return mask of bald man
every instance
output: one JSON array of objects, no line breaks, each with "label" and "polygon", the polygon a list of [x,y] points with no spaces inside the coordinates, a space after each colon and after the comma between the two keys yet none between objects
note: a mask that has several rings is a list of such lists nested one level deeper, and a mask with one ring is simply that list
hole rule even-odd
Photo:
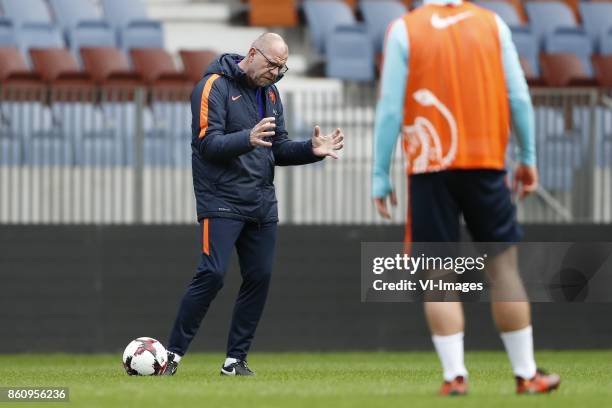
[{"label": "bald man", "polygon": [[182,300],[168,343],[168,363],[163,375],[174,375],[181,359],[195,335],[212,301],[222,286],[231,253],[236,248],[243,281],[235,304],[227,346],[227,357],[221,368],[221,375],[234,376],[249,376],[255,374],[248,367],[246,359],[266,301],[272,269],[278,217],[275,191],[273,183],[275,165],[285,166],[313,163],[328,157],[337,158],[336,151],[343,147],[343,134],[339,128],[329,135],[321,134],[319,127],[315,126],[311,140],[297,142],[289,140],[285,126],[282,103],[275,84],[287,72],[288,48],[282,37],[273,33],[265,33],[255,40],[246,55],[224,54],[210,65],[202,80],[196,85],[191,97],[192,115],[192,161],[194,189],[197,203],[197,216],[201,230],[201,260]]}]

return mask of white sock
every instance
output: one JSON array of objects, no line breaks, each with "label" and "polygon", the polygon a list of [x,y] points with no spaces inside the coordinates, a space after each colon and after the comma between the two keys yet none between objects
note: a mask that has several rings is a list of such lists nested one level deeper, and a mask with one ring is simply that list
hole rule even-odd
[{"label": "white sock", "polygon": [[532,329],[531,325],[522,329],[509,332],[505,332],[500,334],[512,366],[515,375],[527,379],[531,379],[536,373],[536,365],[534,357]]},{"label": "white sock", "polygon": [[234,358],[228,357],[227,357],[225,361],[224,366],[225,367],[229,366],[231,364],[238,362],[239,360]]},{"label": "white sock", "polygon": [[169,353],[172,353],[174,356],[174,361],[177,363],[179,363],[182,357],[182,356],[176,353],[172,352]]},{"label": "white sock", "polygon": [[468,373],[464,364],[464,345],[463,341],[464,333],[460,332],[455,334],[446,336],[433,335],[432,339],[443,368],[444,381],[451,381],[458,376],[463,376],[467,378]]}]

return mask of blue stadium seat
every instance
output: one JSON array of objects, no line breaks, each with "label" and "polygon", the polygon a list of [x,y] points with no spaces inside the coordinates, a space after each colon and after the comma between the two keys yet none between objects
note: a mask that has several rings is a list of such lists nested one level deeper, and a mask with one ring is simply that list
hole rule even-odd
[{"label": "blue stadium seat", "polygon": [[121,29],[119,36],[120,47],[126,51],[136,48],[164,48],[163,30],[159,22],[153,21],[135,21],[128,26]]},{"label": "blue stadium seat", "polygon": [[110,24],[117,30],[117,35],[119,47],[126,51],[132,48],[163,48],[163,31],[161,22],[149,19],[144,4],[139,0],[102,0],[102,4],[105,15]]},{"label": "blue stadium seat", "polygon": [[0,166],[5,165],[21,165],[21,147],[22,149],[21,139],[15,134],[6,130],[3,125],[3,127],[0,131]]},{"label": "blue stadium seat", "polygon": [[374,80],[374,50],[366,29],[361,26],[337,26],[333,32],[328,35],[326,42],[326,76],[345,80],[362,81],[370,81]]},{"label": "blue stadium seat", "polygon": [[600,37],[599,49],[599,53],[602,55],[612,55],[612,29],[609,30]]},{"label": "blue stadium seat", "polygon": [[102,17],[98,12],[96,7],[92,0],[49,0],[58,24],[65,30],[75,27],[81,22],[88,21],[103,21]]},{"label": "blue stadium seat", "polygon": [[0,17],[0,47],[16,47],[19,45],[15,28],[12,21],[5,17]]},{"label": "blue stadium seat", "polygon": [[514,27],[512,30],[512,38],[519,55],[528,61],[536,76],[540,76],[539,59],[540,47],[537,39],[527,27]]},{"label": "blue stadium seat", "polygon": [[155,129],[169,135],[172,158],[172,163],[177,166],[182,167],[187,167],[191,165],[191,113],[189,105],[183,102],[161,101],[153,101],[151,104]]},{"label": "blue stadium seat", "polygon": [[[572,191],[575,171],[583,165],[585,152],[582,132],[578,129],[567,129],[562,109],[546,107],[535,107],[536,122],[542,127],[536,132],[537,138],[537,154],[539,178],[542,187],[550,191]],[[544,128],[548,132],[543,132]]]},{"label": "blue stadium seat", "polygon": [[0,0],[0,4],[4,11],[5,16],[13,22],[18,43],[21,50],[26,56],[28,63],[30,62],[28,52],[30,48],[64,47],[64,42],[60,32],[55,26],[49,10],[44,0]]},{"label": "blue stadium seat", "polygon": [[600,38],[604,35],[612,28],[612,3],[594,2],[581,2],[579,6],[585,30],[590,36],[595,45],[595,50],[600,50]]},{"label": "blue stadium seat", "polygon": [[74,161],[75,165],[94,166],[115,166],[124,164],[124,155],[121,137],[118,133],[110,131],[104,120],[103,111],[93,103],[87,102],[54,102],[52,108],[56,125],[71,144],[74,155]]},{"label": "blue stadium seat", "polygon": [[101,105],[102,113],[106,131],[110,134],[110,139],[119,140],[121,147],[121,162],[125,165],[134,165],[134,146],[137,110],[136,103],[131,101],[123,102],[102,101]]},{"label": "blue stadium seat", "polygon": [[99,22],[84,22],[69,30],[67,34],[68,43],[72,53],[77,59],[81,63],[80,49],[84,47],[116,47],[116,38],[114,32],[106,22],[101,21]]},{"label": "blue stadium seat", "polygon": [[[143,148],[143,165],[148,166],[172,166],[177,164],[177,156],[182,145],[190,145],[189,140],[180,140],[166,128],[160,127],[151,109],[145,107],[143,111],[143,129],[144,133]],[[133,166],[136,159],[135,154],[136,144],[135,123],[137,108],[135,102],[103,102],[102,109],[107,130],[112,138],[119,138],[122,147],[122,157],[126,165]]]},{"label": "blue stadium seat", "polygon": [[597,126],[596,133],[597,137],[596,150],[596,162],[598,166],[604,166],[608,167],[612,166],[612,110],[606,107],[596,107],[595,115]]},{"label": "blue stadium seat", "polygon": [[392,21],[400,17],[406,13],[406,7],[400,2],[393,0],[363,0],[359,5],[369,32],[373,40],[376,53],[381,52],[383,48],[385,35],[387,28]]},{"label": "blue stadium seat", "polygon": [[543,42],[546,35],[553,32],[559,28],[579,28],[578,24],[572,10],[566,4],[555,1],[545,2],[526,2],[525,6],[532,30],[537,37],[539,42]]},{"label": "blue stadium seat", "polygon": [[303,3],[303,8],[307,21],[310,33],[311,45],[318,53],[325,54],[326,39],[329,34],[333,32],[336,26],[341,25],[356,25],[357,22],[350,7],[342,1],[314,0],[305,0]]},{"label": "blue stadium seat", "polygon": [[524,25],[514,6],[507,2],[499,0],[501,1],[476,1],[475,3],[481,7],[485,8],[494,12],[510,27],[519,27]]},{"label": "blue stadium seat", "polygon": [[547,34],[545,40],[545,51],[550,54],[561,53],[570,53],[579,57],[584,67],[586,73],[588,77],[593,77],[593,69],[591,61],[591,57],[593,54],[593,46],[590,38],[586,33],[570,28],[558,28],[555,32]]},{"label": "blue stadium seat", "polygon": [[72,144],[68,137],[60,131],[55,130],[34,133],[29,140],[25,143],[24,156],[24,163],[29,165],[50,166],[65,166],[73,164],[72,149]]},{"label": "blue stadium seat", "polygon": [[55,13],[58,23],[63,29],[69,46],[73,54],[80,60],[79,51],[81,47],[116,46],[115,33],[109,24],[104,20],[91,0],[50,0],[50,3]]},{"label": "blue stadium seat", "polygon": [[16,27],[31,23],[53,25],[53,21],[48,8],[44,0],[0,0],[0,4],[4,11],[4,15],[12,20]]},{"label": "blue stadium seat", "polygon": [[31,65],[29,50],[35,48],[64,48],[65,44],[64,43],[63,37],[59,29],[53,26],[43,25],[32,25],[23,26],[18,31],[18,37],[19,47],[25,55],[29,65]]}]

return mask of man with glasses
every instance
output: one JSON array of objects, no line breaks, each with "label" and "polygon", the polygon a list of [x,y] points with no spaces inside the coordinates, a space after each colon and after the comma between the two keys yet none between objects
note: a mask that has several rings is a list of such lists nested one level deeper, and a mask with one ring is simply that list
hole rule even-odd
[{"label": "man with glasses", "polygon": [[167,345],[169,362],[163,374],[172,375],[176,372],[178,364],[195,335],[212,301],[222,286],[231,253],[236,247],[243,281],[235,304],[227,346],[227,357],[221,369],[221,375],[234,376],[249,376],[254,374],[247,365],[246,358],[266,301],[271,276],[278,218],[273,178],[275,165],[285,166],[313,163],[328,157],[338,158],[335,151],[342,148],[344,136],[339,128],[327,135],[321,134],[319,126],[315,126],[312,138],[306,141],[290,141],[285,127],[283,108],[275,83],[287,72],[288,46],[278,34],[266,33],[255,40],[246,56],[223,54],[210,65],[202,80],[197,84],[192,94],[192,161],[194,189],[197,203],[197,215],[201,230],[201,260],[183,298]]}]

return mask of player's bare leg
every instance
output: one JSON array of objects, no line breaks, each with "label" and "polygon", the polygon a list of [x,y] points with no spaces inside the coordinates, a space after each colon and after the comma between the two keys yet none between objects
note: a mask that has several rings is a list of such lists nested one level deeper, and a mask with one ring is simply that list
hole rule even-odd
[{"label": "player's bare leg", "polygon": [[487,271],[491,287],[492,306],[491,306],[493,318],[499,331],[515,374],[517,385],[517,393],[535,394],[549,392],[559,387],[560,380],[557,374],[546,374],[543,370],[538,370],[535,362],[531,321],[530,305],[519,274],[517,250],[516,246],[512,246],[492,259],[487,266]]},{"label": "player's bare leg", "polygon": [[424,305],[426,318],[432,335],[432,339],[443,368],[444,382],[440,390],[440,395],[463,395],[467,393],[467,371],[464,364],[464,352],[463,341],[464,319],[462,306],[460,302],[426,302]]}]

